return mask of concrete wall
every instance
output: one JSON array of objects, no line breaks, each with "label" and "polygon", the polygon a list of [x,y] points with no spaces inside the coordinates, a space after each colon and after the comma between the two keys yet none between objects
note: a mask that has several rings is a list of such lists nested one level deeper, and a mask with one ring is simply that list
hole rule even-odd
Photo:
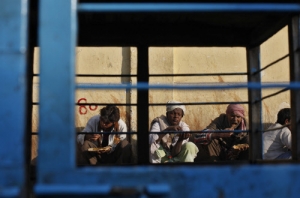
[{"label": "concrete wall", "polygon": [[[172,47],[151,47],[149,50],[149,74],[214,73],[228,73],[247,72],[246,57],[246,52],[245,48],[220,48],[214,47],[208,48]],[[77,48],[77,57],[76,74],[136,74],[137,70],[137,49],[134,47],[102,47],[100,48],[94,47]],[[102,106],[91,106],[83,104],[85,103],[136,103],[136,90],[77,90],[74,102],[78,102],[82,104],[81,106],[75,106],[75,124],[78,132],[84,127],[90,117],[99,113]],[[169,100],[178,100],[184,102],[231,102],[248,101],[247,89],[239,89],[231,90],[212,90],[208,91],[184,90],[150,90],[149,99],[149,103],[165,103]],[[227,105],[186,105],[187,112],[183,119],[186,122],[190,125],[191,130],[201,130],[207,126],[211,120],[220,114],[224,113]],[[288,52],[287,27],[285,27],[261,46],[261,66],[262,68],[289,53]],[[190,77],[150,77],[150,83],[157,84],[194,84],[217,83],[247,82],[247,76],[222,76]],[[263,100],[263,122],[267,125],[276,121],[276,115],[279,109],[289,106],[290,102],[290,92],[287,91],[273,97]],[[268,68],[261,73],[262,82],[289,82],[289,59],[287,58]],[[76,77],[76,83],[106,83],[110,84],[121,83],[136,83],[136,78],[125,77],[121,78],[115,77],[111,78],[107,77],[102,78],[96,77]],[[136,106],[119,106],[121,113],[121,117],[132,131],[136,131],[137,125]],[[149,124],[154,117],[165,114],[165,106],[149,106]],[[38,107],[34,105],[32,119],[32,131],[37,131],[38,127]],[[38,102],[38,78],[35,76],[33,87],[33,102]],[[32,142],[32,158],[37,157],[37,137],[33,135]],[[38,49],[35,49],[34,72],[39,73],[38,64],[39,60]],[[279,91],[279,89],[262,90],[263,97],[275,92]],[[136,146],[136,137],[134,134],[131,138],[133,145]],[[248,106],[244,105],[247,115],[248,111]]]}]

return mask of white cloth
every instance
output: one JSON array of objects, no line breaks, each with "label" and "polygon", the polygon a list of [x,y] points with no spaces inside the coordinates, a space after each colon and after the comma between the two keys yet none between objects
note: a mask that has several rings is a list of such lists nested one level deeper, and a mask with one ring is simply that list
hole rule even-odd
[{"label": "white cloth", "polygon": [[166,110],[167,112],[172,111],[177,108],[179,108],[183,110],[183,114],[187,113],[186,112],[186,109],[184,104],[183,106],[181,102],[172,100],[173,101],[168,101],[166,106]]},{"label": "white cloth", "polygon": [[[287,149],[291,149],[291,132],[288,127],[284,127],[284,128],[272,130],[273,131],[267,131],[263,133],[263,159],[274,159],[278,157],[280,155],[288,151],[287,150]],[[274,124],[273,124],[267,129],[272,129],[280,127],[282,127],[282,125],[278,123]]]},{"label": "white cloth", "polygon": [[[161,158],[158,157],[155,153],[156,150],[160,147],[160,143],[156,143],[156,141],[158,138],[158,134],[151,134],[149,135],[150,153],[150,162],[153,163],[161,163]],[[154,122],[151,127],[150,131],[153,132],[160,132],[162,131],[160,126],[159,123],[160,122]],[[179,126],[182,128],[183,132],[186,131],[190,131],[189,127],[185,122],[181,121],[180,120]],[[180,137],[176,136],[173,138],[172,145],[174,146],[177,142],[179,138]],[[189,139],[185,139],[187,140],[183,140],[182,144],[183,144],[187,143]]]},{"label": "white cloth", "polygon": [[[85,127],[82,132],[98,132],[98,126],[100,122],[100,115],[96,115],[92,117],[88,120],[86,127]],[[119,132],[127,132],[127,127],[125,123],[121,118],[118,122],[119,126]],[[108,145],[112,146],[112,151],[116,145],[115,146],[113,142],[114,138],[115,135],[113,134],[111,135],[109,135],[108,141]],[[79,134],[77,137],[77,142],[83,145],[84,141],[85,134]],[[120,140],[124,140],[126,138],[126,134],[121,134],[120,136]],[[102,130],[99,132],[103,132],[103,130]]]}]

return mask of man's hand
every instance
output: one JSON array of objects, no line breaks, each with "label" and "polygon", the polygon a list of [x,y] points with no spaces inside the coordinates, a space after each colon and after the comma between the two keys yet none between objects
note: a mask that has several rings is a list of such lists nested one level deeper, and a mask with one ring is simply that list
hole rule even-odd
[{"label": "man's hand", "polygon": [[234,133],[232,132],[213,132],[211,137],[212,139],[223,138],[227,138],[235,136],[234,135]]},{"label": "man's hand", "polygon": [[175,131],[182,131],[182,128],[179,126],[170,126],[168,127],[160,133],[158,135],[159,137],[156,141],[157,143],[160,142],[163,137],[167,134],[169,134],[166,132]]},{"label": "man's hand", "polygon": [[224,130],[230,131],[234,131],[237,126],[237,124],[231,124],[233,125],[229,128],[225,128]]},{"label": "man's hand", "polygon": [[179,126],[170,126],[163,131],[182,131],[182,128]]},{"label": "man's hand", "polygon": [[112,147],[111,146],[108,146],[104,147],[100,150],[96,151],[98,152],[98,154],[106,153],[110,152]]},{"label": "man's hand", "polygon": [[178,134],[179,138],[178,141],[184,140],[191,137],[191,134],[186,132],[180,134]]}]

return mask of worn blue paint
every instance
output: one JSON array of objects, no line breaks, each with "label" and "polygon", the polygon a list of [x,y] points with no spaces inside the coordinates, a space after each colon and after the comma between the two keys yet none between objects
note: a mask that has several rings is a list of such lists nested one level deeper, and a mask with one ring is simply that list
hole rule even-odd
[{"label": "worn blue paint", "polygon": [[[91,167],[75,168],[75,152],[74,105],[74,94],[75,88],[108,88],[107,85],[74,85],[74,54],[76,31],[75,22],[76,10],[76,1],[70,0],[42,0],[40,10],[40,32],[41,60],[40,64],[41,68],[40,95],[40,141],[38,167],[38,182],[35,187],[35,193],[40,196],[47,195],[77,195],[81,197],[88,195],[109,195],[114,188],[125,189],[135,189],[140,197],[158,196],[163,197],[266,197],[297,197],[300,193],[300,165],[294,165],[222,165],[216,165],[170,166],[166,165],[152,166],[108,167]],[[143,4],[127,4],[122,7],[115,4],[102,4],[98,6],[93,4],[81,4],[78,11],[151,11],[166,10],[165,6],[161,7],[157,4],[152,7],[147,7]],[[222,7],[193,7],[199,11],[205,9],[212,10],[235,11],[236,7]],[[273,7],[269,10],[283,11],[285,9],[295,9],[292,11],[299,11],[299,4],[292,4],[292,7]],[[189,3],[187,7],[182,6],[176,8],[171,6],[172,10],[187,11],[193,9]],[[256,3],[254,7],[244,7],[240,5],[245,11],[252,11],[259,8]],[[139,84],[134,88],[156,88],[146,84]],[[290,83],[282,87],[299,88],[298,84]],[[125,85],[110,86],[110,88],[130,88]],[[253,89],[262,86],[253,84]],[[263,7],[264,11],[268,11],[268,7]],[[200,86],[196,89],[209,87]],[[243,88],[249,87],[246,83]],[[125,7],[129,5],[134,7]]]},{"label": "worn blue paint", "polygon": [[0,95],[1,99],[0,106],[0,123],[1,135],[0,158],[0,197],[20,197],[22,191],[24,191],[26,178],[25,173],[25,141],[24,143],[26,128],[26,98],[27,94],[26,83],[26,64],[27,42],[28,0],[0,0],[0,77],[1,81],[0,86]]},{"label": "worn blue paint", "polygon": [[[152,166],[108,167],[94,167],[76,168],[75,163],[74,94],[75,90],[74,75],[74,67],[76,39],[76,0],[40,0],[40,34],[39,43],[41,48],[40,67],[40,116],[39,137],[38,180],[34,190],[38,196],[50,195],[55,196],[59,194],[67,196],[73,194],[83,197],[90,195],[107,195],[115,188],[128,189],[133,188],[142,197],[158,196],[165,197],[299,197],[300,191],[300,164],[258,165],[216,165],[170,166],[166,165]],[[28,0],[0,0],[0,94],[1,98],[0,109],[1,148],[0,153],[0,197],[21,197],[25,182],[25,161],[24,148],[26,105],[26,65]],[[298,84],[290,84],[286,87],[293,88],[299,88]],[[124,9],[116,6],[115,10]],[[147,85],[142,85],[146,88],[152,88]],[[295,6],[295,11],[300,11]],[[293,8],[282,8],[281,10]]]},{"label": "worn blue paint", "polygon": [[39,129],[38,172],[38,182],[46,182],[48,174],[56,174],[57,171],[63,171],[75,167],[75,156],[69,154],[75,152],[75,131],[74,120],[75,114],[74,110],[75,70],[75,53],[77,27],[76,26],[77,0],[40,0],[39,34],[40,54],[40,87],[39,98],[40,102],[39,115],[40,122]]},{"label": "worn blue paint", "polygon": [[[48,177],[48,182],[47,186],[41,185],[36,186],[37,193],[40,194],[46,193],[40,190],[46,190],[49,194],[53,186],[60,185],[64,186],[60,192],[62,194],[77,194],[79,185],[82,191],[87,192],[87,191],[96,192],[100,186],[107,188],[108,185],[111,189],[115,187],[124,188],[136,188],[140,194],[149,194],[153,195],[157,194],[164,195],[164,197],[260,197],[299,197],[300,189],[300,169],[299,165],[251,165],[216,165],[174,166],[164,165],[166,166],[114,167],[101,167],[79,168],[76,170],[71,170],[54,174]],[[101,191],[98,195],[104,195],[105,191]]]}]

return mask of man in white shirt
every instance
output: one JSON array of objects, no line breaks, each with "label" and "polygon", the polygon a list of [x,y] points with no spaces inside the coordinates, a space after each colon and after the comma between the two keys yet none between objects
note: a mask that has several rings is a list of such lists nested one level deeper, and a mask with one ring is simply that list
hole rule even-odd
[{"label": "man in white shirt", "polygon": [[[193,143],[189,141],[190,133],[187,132],[190,130],[187,124],[181,120],[186,110],[184,105],[177,101],[168,101],[166,108],[166,116],[162,115],[156,118],[151,122],[150,132],[161,132],[157,134],[149,134],[150,154],[150,162],[153,163],[178,162],[194,162],[194,158],[197,156],[198,150],[197,146]],[[169,132],[178,132],[180,133],[166,133]]]},{"label": "man in white shirt", "polygon": [[[81,148],[81,152],[78,157],[79,158],[78,163],[83,165],[88,164],[94,165],[106,163],[115,163],[119,164],[124,163],[130,163],[132,158],[132,147],[130,143],[126,140],[127,127],[125,123],[120,117],[120,113],[119,109],[114,105],[108,105],[101,109],[99,115],[96,115],[90,118],[86,126],[82,132],[88,132],[85,134],[81,134],[77,136],[77,142]],[[102,150],[92,151],[91,148],[102,148]],[[125,134],[111,134],[111,132],[122,132]]]},{"label": "man in white shirt", "polygon": [[266,132],[263,133],[263,159],[290,159],[292,158],[291,153],[291,141],[290,120],[290,108],[284,108],[279,111],[277,115],[277,119],[276,123],[271,125]]}]

